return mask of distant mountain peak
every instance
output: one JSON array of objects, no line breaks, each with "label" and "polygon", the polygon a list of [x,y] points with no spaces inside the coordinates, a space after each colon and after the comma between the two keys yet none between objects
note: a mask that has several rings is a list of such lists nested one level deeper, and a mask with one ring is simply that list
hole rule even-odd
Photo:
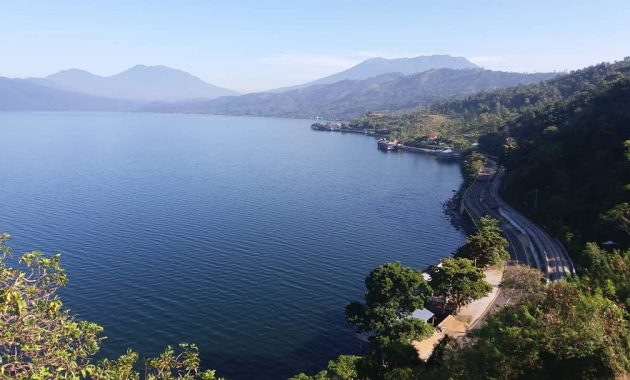
[{"label": "distant mountain peak", "polygon": [[389,59],[382,57],[371,57],[373,58],[369,58],[363,61],[363,63],[368,62],[381,62],[386,61]]},{"label": "distant mountain peak", "polygon": [[80,69],[76,68],[71,68],[69,69],[61,70],[57,72],[46,77],[46,79],[56,78],[64,76],[72,76],[72,75],[76,76],[80,75],[83,76],[87,76],[98,77],[98,75],[93,74],[85,70]]},{"label": "distant mountain peak", "polygon": [[120,73],[126,72],[143,71],[170,71],[184,73],[189,74],[185,72],[185,71],[173,68],[163,65],[148,65],[138,64]]},{"label": "distant mountain peak", "polygon": [[404,75],[409,75],[419,73],[431,69],[470,69],[479,67],[464,57],[460,57],[447,55],[430,55],[426,56],[395,58],[390,58],[376,57],[367,59],[356,65],[346,70],[308,83],[276,90],[278,92],[308,87],[313,85],[330,84],[344,80],[363,80],[389,73],[400,73]]},{"label": "distant mountain peak", "polygon": [[212,99],[223,96],[237,95],[234,91],[212,85],[187,72],[161,65],[152,66],[139,64],[119,73],[109,76],[99,76],[84,70],[74,68],[61,71],[44,78],[34,78],[30,80],[54,88],[73,91],[94,96],[140,101],[179,101],[189,99]]},{"label": "distant mountain peak", "polygon": [[[373,65],[378,64],[387,65],[382,69],[399,68],[401,73],[408,75],[417,73],[431,69],[439,69],[443,68],[456,69],[478,68],[478,66],[471,62],[465,57],[442,54],[440,55],[431,55],[411,57],[391,58],[376,57],[368,59],[347,70],[348,71],[363,65]],[[366,78],[354,78],[357,79],[368,79]]]},{"label": "distant mountain peak", "polygon": [[[70,73],[89,73],[88,71],[76,68],[71,68],[69,69],[61,70],[57,73],[65,72]],[[56,74],[51,74],[54,75]]]}]

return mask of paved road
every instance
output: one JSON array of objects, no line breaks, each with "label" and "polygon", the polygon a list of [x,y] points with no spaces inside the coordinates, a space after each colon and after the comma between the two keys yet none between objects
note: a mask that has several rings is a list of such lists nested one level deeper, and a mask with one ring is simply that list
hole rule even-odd
[{"label": "paved road", "polygon": [[497,169],[496,162],[488,160],[475,181],[464,194],[464,205],[474,219],[487,215],[499,221],[499,225],[509,242],[509,248],[512,259],[518,263],[529,265],[543,271],[549,280],[556,280],[568,274],[574,273],[574,266],[568,254],[560,242],[552,238],[541,228],[504,202],[498,194],[498,188],[504,175],[504,169]]}]

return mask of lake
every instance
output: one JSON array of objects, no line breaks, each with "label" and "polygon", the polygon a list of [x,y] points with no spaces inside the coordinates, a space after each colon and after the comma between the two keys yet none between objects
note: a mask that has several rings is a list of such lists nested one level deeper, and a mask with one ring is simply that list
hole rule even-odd
[{"label": "lake", "polygon": [[436,161],[432,156],[377,151],[375,138],[359,135],[311,131],[309,120],[160,114],[96,113],[0,113],[0,230],[12,234],[10,244],[16,252],[37,249],[52,253],[59,251],[71,282],[61,293],[66,306],[83,318],[103,325],[107,337],[102,346],[103,355],[119,355],[129,346],[144,355],[158,354],[166,345],[192,341],[200,347],[203,365],[230,379],[282,379],[303,371],[314,372],[341,353],[356,353],[362,349],[344,320],[344,307],[349,301],[363,299],[363,277],[381,263],[396,261],[419,268],[433,264],[463,243],[465,236],[448,222],[442,207],[462,182],[458,164]]}]

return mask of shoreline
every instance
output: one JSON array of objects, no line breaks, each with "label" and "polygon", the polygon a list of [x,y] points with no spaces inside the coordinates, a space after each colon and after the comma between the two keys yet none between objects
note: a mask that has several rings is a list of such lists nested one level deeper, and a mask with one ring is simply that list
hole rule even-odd
[{"label": "shoreline", "polygon": [[454,192],[450,198],[442,204],[444,213],[453,227],[463,232],[467,235],[469,235],[475,231],[475,227],[470,219],[460,212],[463,200],[463,197],[467,187],[463,181],[458,190]]}]

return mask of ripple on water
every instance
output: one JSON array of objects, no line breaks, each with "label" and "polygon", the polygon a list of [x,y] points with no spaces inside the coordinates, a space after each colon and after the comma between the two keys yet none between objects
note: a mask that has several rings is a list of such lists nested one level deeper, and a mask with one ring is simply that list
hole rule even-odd
[{"label": "ripple on water", "polygon": [[363,136],[312,132],[308,121],[204,116],[98,113],[0,113],[0,127],[4,141],[0,166],[0,230],[12,233],[15,250],[42,249],[50,252],[61,251],[71,284],[61,292],[66,304],[82,317],[103,324],[108,338],[103,345],[103,355],[119,355],[129,346],[147,355],[157,354],[166,345],[186,341],[198,343],[204,363],[231,379],[280,379],[301,371],[314,371],[339,354],[356,352],[359,347],[343,317],[346,302],[362,297],[364,275],[382,262],[397,261],[418,267],[434,263],[462,243],[463,235],[453,229],[442,214],[442,204],[461,183],[459,167],[419,155],[382,153],[376,150],[374,140]]}]

